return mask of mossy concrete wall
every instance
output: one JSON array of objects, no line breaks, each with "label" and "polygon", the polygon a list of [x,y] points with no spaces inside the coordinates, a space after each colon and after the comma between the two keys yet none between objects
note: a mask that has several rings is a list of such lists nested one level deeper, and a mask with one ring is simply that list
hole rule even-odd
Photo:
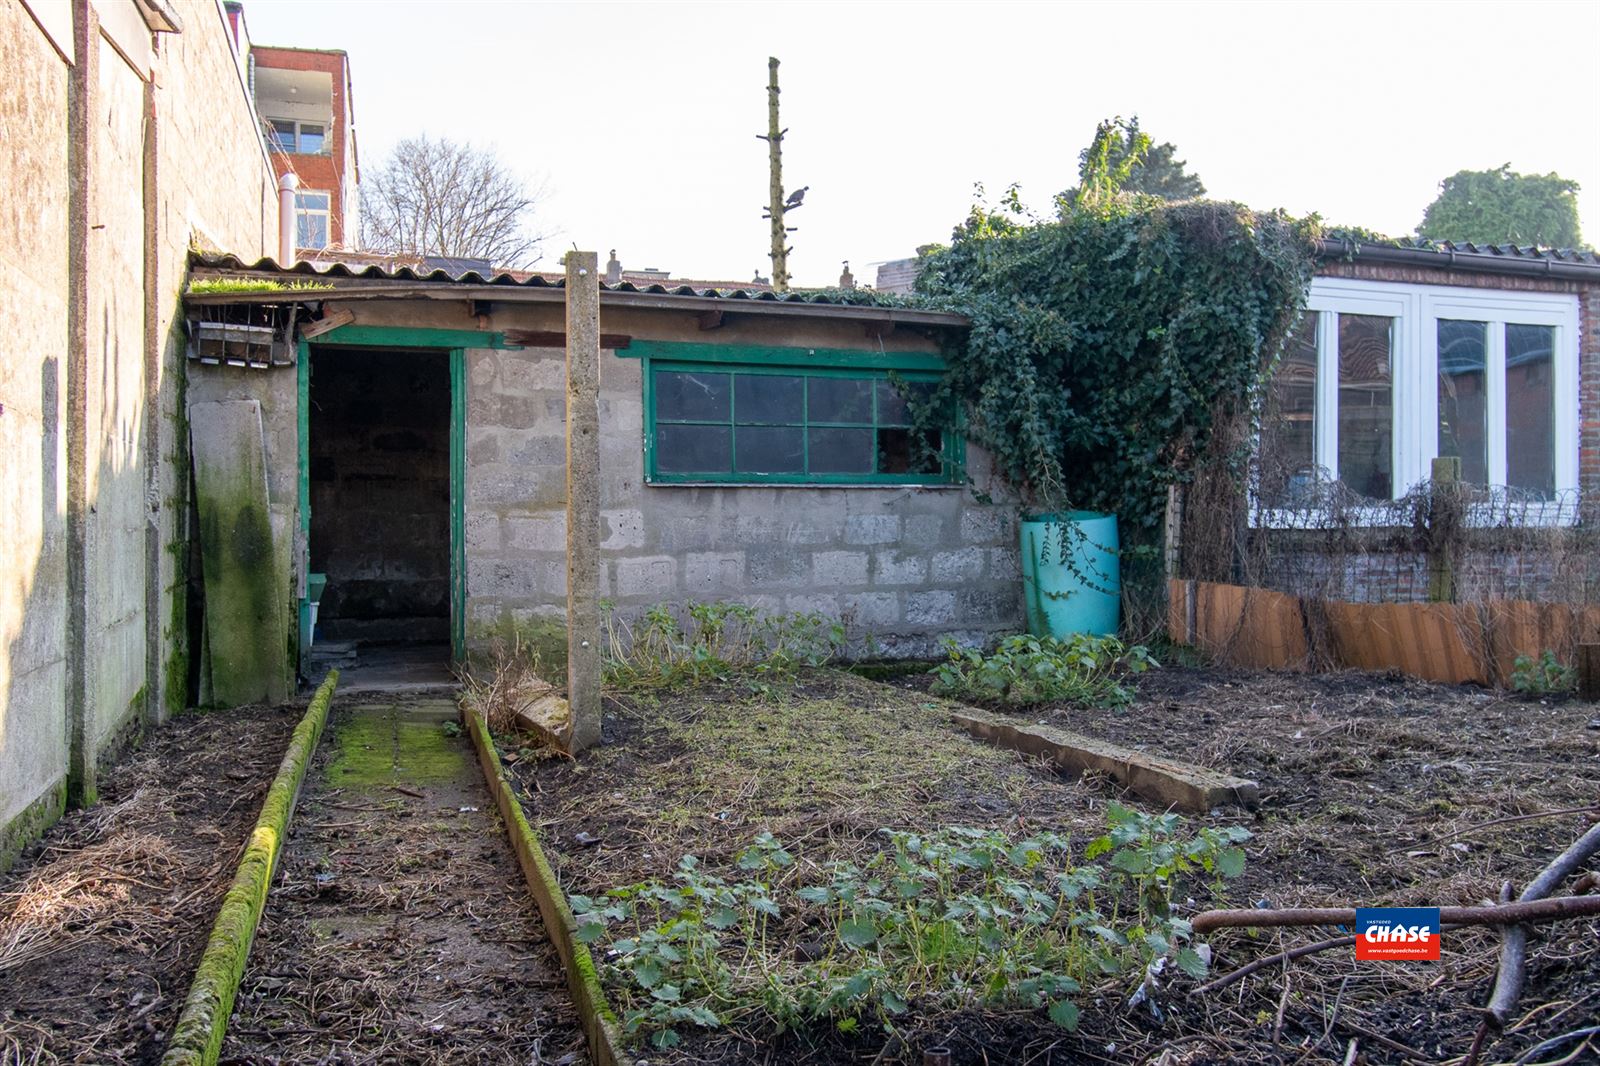
[{"label": "mossy concrete wall", "polygon": [[7,148],[0,166],[0,258],[8,266],[0,300],[0,480],[9,496],[0,514],[0,830],[16,838],[41,828],[69,759],[72,732],[89,779],[104,751],[183,704],[185,639],[181,564],[187,519],[187,471],[179,461],[183,331],[179,297],[191,242],[252,258],[267,252],[276,229],[275,183],[220,5],[211,0],[171,0],[184,32],[154,37],[130,0],[102,0],[97,4],[43,0],[0,5],[0,64],[9,85],[0,107]]}]

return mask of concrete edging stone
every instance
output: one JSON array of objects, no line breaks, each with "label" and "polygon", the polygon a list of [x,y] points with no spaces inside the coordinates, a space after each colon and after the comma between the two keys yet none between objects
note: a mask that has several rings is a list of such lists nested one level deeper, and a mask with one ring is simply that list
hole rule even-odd
[{"label": "concrete edging stone", "polygon": [[162,1066],[215,1066],[260,918],[264,910],[275,868],[311,758],[317,747],[328,716],[339,675],[334,669],[319,687],[295,731],[265,800],[233,881],[224,898],[167,1050],[161,1061]]},{"label": "concrete edging stone", "polygon": [[477,752],[485,780],[495,800],[525,878],[567,974],[568,985],[584,1031],[594,1066],[633,1066],[633,1060],[623,1052],[624,1038],[616,1015],[605,998],[594,959],[587,945],[577,938],[578,922],[533,828],[502,769],[500,758],[483,716],[468,697],[461,701],[462,718]]}]

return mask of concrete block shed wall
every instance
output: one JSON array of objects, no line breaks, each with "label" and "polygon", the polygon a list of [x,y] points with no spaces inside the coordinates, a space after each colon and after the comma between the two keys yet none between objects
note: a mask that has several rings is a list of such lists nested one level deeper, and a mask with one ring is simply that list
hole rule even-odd
[{"label": "concrete block shed wall", "polygon": [[[0,463],[13,503],[0,523],[0,866],[59,811],[74,742],[73,722],[81,724],[80,763],[90,767],[144,722],[158,720],[184,697],[165,680],[173,658],[183,655],[181,591],[187,472],[178,461],[182,404],[180,291],[191,241],[262,255],[277,224],[272,177],[216,0],[176,0],[183,33],[152,35],[132,0],[0,4],[0,62],[12,90],[1,103],[8,144],[0,180],[0,252],[13,280],[0,291]],[[81,798],[93,800],[92,771]]]},{"label": "concrete block shed wall", "polygon": [[[1022,626],[1022,596],[1013,510],[977,503],[971,487],[727,487],[645,486],[643,479],[643,406],[640,362],[623,351],[605,351],[601,369],[602,486],[602,595],[615,600],[619,615],[636,616],[655,604],[728,598],[773,611],[816,611],[848,622],[856,653],[865,653],[869,634],[881,655],[935,655],[945,633],[975,642]],[[561,348],[482,349],[467,351],[467,435],[465,516],[468,647],[476,655],[515,631],[554,658],[561,654],[566,596],[565,525],[565,353]],[[644,339],[879,350],[859,323],[730,315],[720,330],[701,331],[693,312],[626,310],[602,307],[602,329]],[[352,302],[328,307],[353,311],[358,325],[460,329],[462,306],[438,301]],[[484,329],[564,330],[560,304],[498,305]],[[937,344],[926,337],[897,333],[883,339],[884,350],[934,351]],[[984,454],[969,446],[967,472],[978,488],[995,493]]]}]

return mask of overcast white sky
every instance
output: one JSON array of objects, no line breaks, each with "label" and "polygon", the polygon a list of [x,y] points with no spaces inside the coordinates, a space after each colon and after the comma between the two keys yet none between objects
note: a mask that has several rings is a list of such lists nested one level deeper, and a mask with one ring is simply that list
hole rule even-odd
[{"label": "overcast white sky", "polygon": [[781,58],[786,187],[811,186],[803,209],[793,215],[791,270],[799,284],[833,284],[844,259],[867,282],[874,262],[912,255],[917,244],[946,240],[982,182],[993,198],[1013,180],[1038,209],[1075,180],[1077,155],[1104,116],[1137,114],[1157,141],[1172,140],[1213,196],[1403,235],[1412,232],[1445,175],[1509,163],[1519,172],[1555,172],[1581,182],[1580,216],[1587,241],[1600,241],[1600,84],[1593,75],[1600,18],[1598,1],[1486,3],[942,3],[934,2],[540,3],[505,0],[246,0],[246,20],[256,43],[347,49],[351,58],[361,162],[376,165],[398,139],[424,132],[487,145],[547,190],[538,215],[550,239],[540,266],[552,270],[563,248],[616,249],[625,266],[670,268],[679,277],[742,281],[769,271],[766,202],[766,57]]}]

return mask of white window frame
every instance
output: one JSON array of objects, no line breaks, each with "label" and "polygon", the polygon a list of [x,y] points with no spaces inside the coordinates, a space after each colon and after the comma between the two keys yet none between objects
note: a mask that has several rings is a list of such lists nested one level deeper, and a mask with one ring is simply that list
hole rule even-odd
[{"label": "white window frame", "polygon": [[[299,245],[299,231],[301,215],[317,215],[322,216],[327,242],[319,248],[331,247],[333,243],[332,226],[332,218],[333,196],[331,191],[318,189],[302,189],[297,191],[295,205],[296,243]],[[319,209],[302,207],[299,198],[309,195],[319,195],[325,197],[327,202],[325,207]],[[310,244],[299,246],[310,248]]]},{"label": "white window frame", "polygon": [[[1432,462],[1438,455],[1438,319],[1486,322],[1488,339],[1486,378],[1487,419],[1486,456],[1490,487],[1504,489],[1506,478],[1505,326],[1511,324],[1553,327],[1553,472],[1556,499],[1576,494],[1579,486],[1579,303],[1575,294],[1472,288],[1320,277],[1311,284],[1306,310],[1318,313],[1316,329],[1317,372],[1313,446],[1314,461],[1330,478],[1338,478],[1338,315],[1343,314],[1378,315],[1394,319],[1391,335],[1392,433],[1392,498],[1399,498],[1431,476]],[[1296,524],[1292,512],[1252,506],[1252,524],[1279,526]],[[1373,508],[1367,524],[1396,520],[1387,509]],[[1569,523],[1575,520],[1576,508],[1562,508],[1553,522]]]},{"label": "white window frame", "polygon": [[[276,150],[290,154],[311,155],[315,156],[330,155],[332,150],[331,139],[331,124],[321,120],[302,120],[284,117],[269,117],[265,119],[269,127],[267,133],[269,144]],[[307,152],[301,149],[303,133],[302,126],[315,125],[322,129],[323,146],[319,151]],[[294,146],[291,150],[283,148],[277,139],[277,132],[275,127],[277,123],[291,124],[294,129]]]}]

